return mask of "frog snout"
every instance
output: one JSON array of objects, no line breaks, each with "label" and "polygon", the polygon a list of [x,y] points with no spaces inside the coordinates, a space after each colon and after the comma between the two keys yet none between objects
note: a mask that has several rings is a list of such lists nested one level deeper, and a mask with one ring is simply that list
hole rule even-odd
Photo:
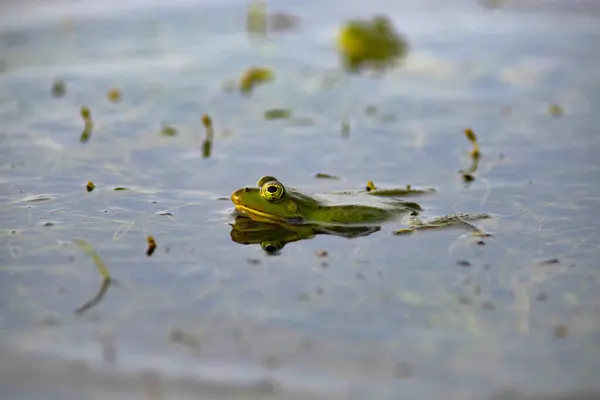
[{"label": "frog snout", "polygon": [[231,198],[232,202],[237,205],[238,204],[240,203],[244,192],[246,192],[250,189],[246,188],[242,188],[237,190],[232,193]]}]

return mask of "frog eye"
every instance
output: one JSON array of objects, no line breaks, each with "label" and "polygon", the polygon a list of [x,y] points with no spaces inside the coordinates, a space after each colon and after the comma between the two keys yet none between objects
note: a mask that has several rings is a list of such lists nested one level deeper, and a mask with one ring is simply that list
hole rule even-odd
[{"label": "frog eye", "polygon": [[269,254],[273,254],[281,250],[284,246],[285,245],[278,241],[269,242],[271,241],[262,241],[261,244],[262,249]]},{"label": "frog eye", "polygon": [[278,181],[278,179],[272,176],[263,176],[258,180],[257,185],[258,187],[262,187],[265,183],[273,181]]},{"label": "frog eye", "polygon": [[279,182],[275,181],[271,181],[263,184],[260,190],[261,195],[265,200],[274,202],[282,199],[285,192],[285,187]]}]

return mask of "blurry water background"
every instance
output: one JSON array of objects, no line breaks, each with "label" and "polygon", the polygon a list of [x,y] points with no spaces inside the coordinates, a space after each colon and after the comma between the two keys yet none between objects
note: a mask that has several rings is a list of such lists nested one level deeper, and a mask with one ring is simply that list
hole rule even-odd
[{"label": "blurry water background", "polygon": [[[0,397],[8,399],[161,398],[232,398],[471,399],[600,392],[600,211],[600,139],[597,116],[600,109],[600,5],[593,1],[499,1],[494,9],[469,0],[389,1],[290,0],[268,1],[269,11],[294,15],[300,24],[293,31],[270,33],[264,41],[249,37],[245,29],[247,2],[235,0],[12,1],[0,4]],[[418,200],[430,217],[455,211],[492,213],[483,226],[495,235],[479,245],[461,230],[427,231],[408,236],[393,236],[390,227],[357,240],[323,236],[288,244],[278,256],[267,256],[258,245],[243,246],[230,240],[230,192],[268,174],[309,193],[362,188],[369,179],[384,187],[412,185],[438,188],[438,193]],[[411,43],[404,65],[381,77],[345,74],[341,69],[333,38],[346,19],[386,14]],[[100,290],[101,279],[91,259],[72,242],[78,237],[93,245],[116,280],[99,304],[82,314],[73,313]],[[254,64],[272,67],[277,78],[246,97],[223,88]],[[475,181],[466,186],[457,171],[468,167],[470,146],[462,132],[470,126],[479,136],[482,155]],[[212,156],[202,158],[202,113],[211,115],[216,129]],[[95,127],[88,143],[80,143],[82,105],[90,108]],[[263,112],[275,108],[292,109],[295,119],[266,121]],[[54,99],[50,89],[57,78],[65,82],[66,95]],[[151,258],[145,255],[147,234],[155,237],[159,247]],[[118,87],[123,100],[111,104],[105,93]],[[158,132],[167,124],[177,129],[177,135],[167,137]],[[314,179],[317,171],[337,175],[341,180]],[[348,138],[339,133],[344,120],[351,126]],[[548,113],[552,104],[562,107],[562,116]],[[88,180],[97,184],[93,193],[84,190]]]}]

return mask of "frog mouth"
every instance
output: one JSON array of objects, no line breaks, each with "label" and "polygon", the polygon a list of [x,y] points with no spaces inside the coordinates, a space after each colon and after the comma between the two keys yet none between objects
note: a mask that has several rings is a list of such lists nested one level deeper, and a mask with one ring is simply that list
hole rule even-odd
[{"label": "frog mouth", "polygon": [[252,215],[260,218],[255,219],[270,222],[286,222],[286,219],[276,217],[276,216],[247,207],[237,204],[239,205],[235,205],[235,208],[242,213]]}]

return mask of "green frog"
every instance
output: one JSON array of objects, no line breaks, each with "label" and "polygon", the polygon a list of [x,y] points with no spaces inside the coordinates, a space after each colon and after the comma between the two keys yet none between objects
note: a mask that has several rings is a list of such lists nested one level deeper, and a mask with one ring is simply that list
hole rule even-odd
[{"label": "green frog", "polygon": [[278,179],[272,176],[262,176],[255,187],[243,187],[232,193],[231,199],[237,211],[243,215],[255,221],[286,226],[295,226],[306,225],[335,233],[335,227],[364,226],[375,226],[408,215],[408,228],[396,230],[395,234],[411,233],[418,229],[447,227],[459,225],[468,228],[478,235],[487,235],[468,222],[490,218],[489,214],[475,213],[456,213],[426,221],[421,219],[419,215],[422,210],[419,204],[397,198],[401,196],[424,194],[434,192],[434,189],[415,189],[409,186],[405,189],[377,189],[370,185],[367,190],[348,192],[336,192],[325,195],[311,195],[283,185]]}]

